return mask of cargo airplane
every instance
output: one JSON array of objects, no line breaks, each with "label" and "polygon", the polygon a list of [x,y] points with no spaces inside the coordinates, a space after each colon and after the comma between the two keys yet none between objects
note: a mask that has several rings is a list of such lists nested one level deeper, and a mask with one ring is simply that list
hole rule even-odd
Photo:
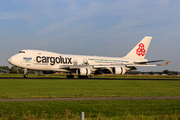
[{"label": "cargo airplane", "polygon": [[167,65],[170,61],[167,62],[163,64],[147,64],[150,63],[163,61],[165,60],[159,60],[149,61],[145,58],[149,45],[151,41],[152,37],[148,36],[145,36],[126,56],[122,57],[109,57],[91,56],[75,55],[61,54],[52,52],[37,50],[22,50],[17,54],[13,56],[8,59],[8,62],[13,65],[24,69],[24,78],[28,77],[27,73],[27,69],[35,70],[39,70],[46,74],[53,74],[53,73],[58,71],[68,73],[67,78],[74,78],[74,74],[73,76],[72,73],[76,73],[78,76],[78,78],[91,78],[90,74],[116,74],[120,75],[124,74],[128,71],[135,70],[137,70],[136,67],[145,66],[158,66]]}]

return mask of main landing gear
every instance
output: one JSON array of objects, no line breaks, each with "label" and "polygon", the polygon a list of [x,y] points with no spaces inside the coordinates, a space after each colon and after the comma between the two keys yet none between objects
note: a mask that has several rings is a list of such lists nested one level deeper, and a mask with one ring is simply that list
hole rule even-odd
[{"label": "main landing gear", "polygon": [[74,74],[73,76],[70,72],[70,75],[67,75],[67,78],[74,78]]},{"label": "main landing gear", "polygon": [[[91,75],[86,76],[82,76],[78,75],[78,78],[83,79],[81,78],[87,79],[91,78]],[[74,78],[74,74],[73,76],[70,72],[70,75],[67,75],[67,78]]]},{"label": "main landing gear", "polygon": [[28,78],[27,71],[27,69],[24,69],[24,76],[23,74],[24,78]]},{"label": "main landing gear", "polygon": [[74,75],[67,75],[67,78],[74,78]]},{"label": "main landing gear", "polygon": [[79,76],[78,74],[78,78],[82,78],[89,79],[92,77],[90,75],[86,76]]}]

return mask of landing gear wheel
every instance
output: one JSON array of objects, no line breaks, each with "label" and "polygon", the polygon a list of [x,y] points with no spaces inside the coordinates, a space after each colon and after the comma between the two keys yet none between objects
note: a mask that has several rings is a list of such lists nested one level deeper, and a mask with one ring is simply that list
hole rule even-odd
[{"label": "landing gear wheel", "polygon": [[74,75],[67,75],[67,78],[74,78]]},{"label": "landing gear wheel", "polygon": [[88,76],[78,76],[78,78],[84,78],[88,79],[92,77],[90,75]]},{"label": "landing gear wheel", "polygon": [[79,74],[78,78],[82,79],[80,78],[86,78],[86,76],[80,76]]},{"label": "landing gear wheel", "polygon": [[92,78],[91,77],[91,75],[87,76],[88,79]]},{"label": "landing gear wheel", "polygon": [[24,78],[28,78],[28,75],[26,74],[24,74]]}]

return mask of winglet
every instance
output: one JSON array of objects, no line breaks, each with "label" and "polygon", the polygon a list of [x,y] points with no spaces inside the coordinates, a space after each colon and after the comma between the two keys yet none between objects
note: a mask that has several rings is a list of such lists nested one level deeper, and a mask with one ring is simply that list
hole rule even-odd
[{"label": "winglet", "polygon": [[161,65],[167,65],[172,61],[169,61],[163,64]]},{"label": "winglet", "polygon": [[172,61],[168,61],[162,64],[157,65],[159,66],[163,66],[167,65]]}]

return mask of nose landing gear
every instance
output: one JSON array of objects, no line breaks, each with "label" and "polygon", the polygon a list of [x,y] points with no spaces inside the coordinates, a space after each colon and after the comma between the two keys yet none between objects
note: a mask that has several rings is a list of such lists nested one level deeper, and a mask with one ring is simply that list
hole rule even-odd
[{"label": "nose landing gear", "polygon": [[28,78],[27,71],[27,69],[24,69],[24,75],[23,76],[24,78]]}]

